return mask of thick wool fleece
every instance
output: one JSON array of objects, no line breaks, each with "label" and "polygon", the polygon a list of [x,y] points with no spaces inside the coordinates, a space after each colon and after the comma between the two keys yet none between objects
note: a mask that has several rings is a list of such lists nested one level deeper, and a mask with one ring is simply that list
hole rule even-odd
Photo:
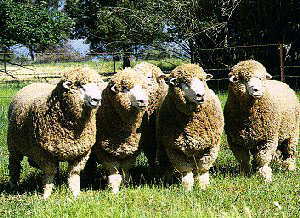
[{"label": "thick wool fleece", "polygon": [[[266,70],[260,63],[251,60],[242,62],[233,67],[232,74],[238,77],[237,81],[229,85],[229,95],[224,109],[225,121],[225,131],[227,135],[229,144],[237,159],[241,163],[244,170],[249,172],[250,166],[249,164],[250,158],[249,150],[254,156],[253,167],[258,169],[268,165],[272,158],[272,156],[277,149],[282,150],[284,159],[291,158],[294,162],[296,155],[296,148],[298,141],[300,114],[300,106],[294,91],[287,85],[279,81],[267,80],[265,76]],[[264,85],[264,93],[261,99],[255,99],[247,93],[244,82],[249,80],[252,77],[261,77]],[[269,173],[265,176],[269,181],[271,176]]]},{"label": "thick wool fleece", "polygon": [[189,64],[175,68],[171,73],[171,77],[176,78],[177,84],[180,80],[188,85],[193,77],[199,77],[205,84],[207,99],[203,105],[199,105],[187,101],[181,88],[174,86],[170,86],[167,94],[158,111],[157,124],[157,139],[159,147],[159,153],[161,165],[167,164],[163,161],[167,158],[163,154],[165,151],[169,160],[180,173],[188,173],[194,171],[201,174],[205,174],[216,160],[219,148],[221,136],[224,124],[222,108],[219,100],[212,90],[208,88],[204,79],[206,76],[202,68],[197,65]]},{"label": "thick wool fleece", "polygon": [[[157,151],[156,136],[156,111],[161,100],[166,94],[169,86],[165,82],[164,77],[164,73],[160,69],[160,68],[152,64],[146,62],[142,62],[134,67],[137,71],[147,77],[146,79],[148,83],[147,89],[149,93],[149,104],[147,108],[146,112],[143,118],[142,127],[142,137],[141,142],[142,146],[141,146],[144,153],[148,160],[149,165],[151,170],[153,171],[155,167],[155,163]],[[151,75],[150,80],[147,76]]]},{"label": "thick wool fleece", "polygon": [[[143,76],[135,70],[131,68],[127,68],[122,71],[118,72],[111,80],[106,88],[103,92],[102,99],[102,104],[97,113],[97,131],[96,142],[92,149],[92,153],[111,174],[118,173],[122,170],[126,171],[134,165],[136,157],[140,152],[140,143],[141,133],[140,128],[145,111],[142,111],[131,105],[130,97],[123,90],[128,90],[132,88],[137,84],[141,85],[146,91],[146,83]],[[114,85],[116,93],[111,90]]]},{"label": "thick wool fleece", "polygon": [[[92,146],[95,142],[96,130],[96,111],[84,105],[84,103],[77,92],[73,92],[72,90],[66,91],[62,85],[64,81],[71,81],[74,89],[77,83],[83,85],[88,82],[97,82],[101,81],[99,75],[94,71],[89,72],[87,68],[77,69],[65,73],[61,80],[56,86],[44,83],[31,84],[20,90],[13,99],[10,105],[8,115],[9,120],[7,141],[10,154],[10,172],[12,179],[12,183],[16,183],[18,179],[20,171],[20,162],[25,155],[36,164],[46,175],[45,182],[52,181],[59,161],[68,161],[74,168],[70,167],[70,173],[82,169]],[[47,198],[52,191],[46,187],[44,197]],[[47,184],[52,187],[54,184]]]},{"label": "thick wool fleece", "polygon": [[156,112],[154,111],[157,109],[159,100],[166,94],[168,87],[168,86],[165,82],[164,77],[161,76],[165,74],[163,73],[160,68],[152,64],[146,62],[142,62],[134,67],[137,71],[146,76],[150,73],[151,73],[153,79],[149,82],[149,79],[147,89],[149,93],[149,104],[147,108],[148,117],[149,116]]}]

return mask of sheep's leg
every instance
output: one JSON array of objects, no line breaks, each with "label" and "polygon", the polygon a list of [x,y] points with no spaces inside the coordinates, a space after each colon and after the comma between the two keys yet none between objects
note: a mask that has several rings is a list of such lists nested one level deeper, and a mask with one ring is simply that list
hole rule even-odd
[{"label": "sheep's leg", "polygon": [[121,167],[122,165],[122,170],[124,181],[125,184],[129,184],[130,180],[130,176],[129,171],[134,165],[136,161],[136,156],[135,156],[133,157],[132,157],[123,161]]},{"label": "sheep's leg", "polygon": [[250,157],[249,150],[243,147],[238,145],[231,140],[229,136],[228,139],[228,144],[238,162],[239,162],[242,172],[245,172],[243,173],[248,174],[250,171]]},{"label": "sheep's leg", "polygon": [[168,149],[166,150],[171,163],[172,163],[177,170],[182,174],[182,184],[184,188],[188,191],[191,191],[194,183],[193,166],[193,165],[189,159],[183,154],[179,151],[171,150],[172,149]]},{"label": "sheep's leg", "polygon": [[210,184],[209,175],[209,171],[203,173],[197,174],[196,179],[197,184],[199,185],[201,189],[206,189],[206,187]]},{"label": "sheep's leg", "polygon": [[215,162],[217,158],[219,149],[219,145],[208,150],[199,160],[195,160],[196,165],[196,169],[197,173],[196,180],[199,186],[204,189],[209,185],[209,170]]},{"label": "sheep's leg", "polygon": [[294,171],[296,168],[296,149],[298,142],[299,137],[297,132],[294,137],[292,137],[286,141],[288,142],[283,146],[282,150],[283,158],[283,162],[282,167],[287,170]]},{"label": "sheep's leg", "polygon": [[[257,171],[258,166],[255,158],[253,158],[251,162],[252,167],[252,171],[255,172]],[[250,148],[250,152],[253,157],[255,157],[258,151],[256,148],[252,148],[251,150]]]},{"label": "sheep's leg", "polygon": [[75,161],[71,161],[69,162],[68,171],[68,185],[72,192],[74,197],[77,197],[80,193],[80,174],[81,170],[83,170],[87,161],[89,157],[90,151],[88,154],[82,157],[82,158]]},{"label": "sheep's leg", "polygon": [[170,161],[167,153],[166,150],[163,145],[160,144],[158,147],[157,156],[158,164],[156,168],[156,172],[158,177],[161,178],[163,178],[165,181],[170,182],[172,177],[172,173],[174,172],[174,168]]},{"label": "sheep's leg", "polygon": [[108,169],[110,174],[108,177],[108,180],[109,186],[114,194],[117,194],[119,192],[119,188],[122,181],[122,177],[119,173],[118,169],[114,167],[111,167]]},{"label": "sheep's leg", "polygon": [[86,179],[88,180],[86,181],[94,181],[95,179],[95,174],[97,167],[97,157],[92,151],[86,163],[84,168],[81,173],[81,178]]},{"label": "sheep's leg", "polygon": [[277,148],[277,140],[273,141],[269,141],[261,146],[260,146],[258,151],[255,157],[254,157],[258,167],[258,171],[260,175],[264,178],[266,182],[271,182],[272,180],[272,170],[269,166],[270,161],[271,162],[273,155]]},{"label": "sheep's leg", "polygon": [[[44,189],[43,198],[46,199],[51,195],[52,191],[52,190],[54,186],[55,177],[58,171],[58,162],[43,162],[47,164],[44,165],[40,164],[39,166],[42,170],[44,173],[44,180],[43,178]],[[36,162],[39,163],[44,163],[42,162]]]},{"label": "sheep's leg", "polygon": [[[155,166],[156,168],[155,162],[156,164],[156,158],[158,147],[156,141],[157,143],[156,136],[156,127],[155,129],[156,124],[156,120],[155,113],[154,113],[150,115],[148,123],[145,123],[143,130],[144,140],[143,148],[142,148],[145,155],[148,161],[149,166],[149,170],[152,175],[155,171]],[[143,122],[147,122],[144,118],[143,121]]]},{"label": "sheep's leg", "polygon": [[9,173],[10,177],[9,184],[11,189],[15,189],[18,182],[19,182],[20,176],[21,166],[21,162],[23,158],[23,155],[19,152],[15,150],[9,152],[9,164],[8,169],[9,167]]}]

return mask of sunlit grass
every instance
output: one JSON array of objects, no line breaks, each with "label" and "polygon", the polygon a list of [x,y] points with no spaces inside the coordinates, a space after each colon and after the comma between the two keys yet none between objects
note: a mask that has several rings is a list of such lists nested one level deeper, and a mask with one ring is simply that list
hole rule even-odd
[{"label": "sunlit grass", "polygon": [[[66,185],[66,166],[62,164],[59,178],[52,196],[46,201],[42,200],[41,193],[42,175],[40,171],[30,167],[25,158],[22,164],[23,168],[20,184],[18,192],[10,192],[8,186],[8,154],[6,142],[7,120],[7,110],[11,98],[24,84],[0,85],[0,206],[0,217],[165,217],[294,217],[300,217],[300,169],[300,161],[298,157],[297,163],[298,169],[294,172],[283,172],[276,164],[274,168],[273,183],[265,184],[262,179],[255,175],[248,177],[239,174],[236,169],[237,164],[235,159],[228,147],[225,134],[222,137],[222,144],[216,164],[211,173],[211,184],[205,191],[196,186],[191,192],[186,192],[178,182],[166,185],[160,182],[150,182],[139,178],[139,173],[146,172],[147,163],[144,156],[139,157],[136,169],[132,172],[138,175],[131,175],[137,180],[127,186],[122,186],[119,194],[115,195],[110,192],[105,185],[97,184],[91,188],[88,184],[83,184],[81,195],[77,199],[73,198]],[[219,94],[222,105],[226,102],[227,94]],[[300,101],[300,93],[296,94]],[[96,183],[101,183],[98,177]],[[96,175],[102,175],[98,171]]]}]

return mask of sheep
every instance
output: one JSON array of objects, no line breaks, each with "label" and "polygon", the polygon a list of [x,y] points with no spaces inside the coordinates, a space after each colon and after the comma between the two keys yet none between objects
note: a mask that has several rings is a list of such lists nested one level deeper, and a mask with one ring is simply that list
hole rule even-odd
[{"label": "sheep", "polygon": [[159,102],[166,93],[168,89],[168,86],[165,81],[166,75],[160,69],[160,68],[150,63],[144,62],[136,65],[134,68],[145,76],[148,84],[147,88],[149,95],[149,104],[146,110],[146,112],[143,118],[142,127],[142,136],[141,143],[142,149],[145,155],[148,160],[149,167],[152,174],[155,170],[155,164],[157,151],[156,136],[156,111],[158,107]]},{"label": "sheep", "polygon": [[133,68],[125,68],[125,69],[115,74],[109,82],[108,86],[104,89],[102,97],[102,106],[98,109],[96,117],[97,121],[97,127],[96,142],[93,147],[91,156],[86,166],[85,172],[89,173],[94,172],[96,162],[101,163],[103,167],[109,171],[108,182],[113,193],[118,193],[120,185],[122,181],[122,174],[124,174],[125,180],[127,182],[129,177],[128,170],[134,166],[136,158],[140,153],[141,124],[143,116],[148,105],[148,95],[145,77]]},{"label": "sheep", "polygon": [[214,163],[217,157],[221,140],[221,135],[223,131],[224,121],[223,113],[219,99],[212,90],[208,88],[206,81],[212,78],[212,74],[206,74],[202,68],[196,64],[184,64],[177,67],[170,73],[168,93],[164,98],[159,107],[157,114],[157,135],[159,168],[163,172],[157,172],[165,175],[170,172],[169,167],[171,163],[182,176],[182,184],[185,189],[189,191],[192,189],[194,181],[194,174],[197,182],[201,188],[206,188],[209,184],[209,170]]},{"label": "sheep", "polygon": [[283,167],[293,171],[296,166],[296,148],[298,141],[300,114],[300,106],[294,91],[285,83],[273,80],[268,80],[273,77],[267,72],[265,67],[257,61],[253,60],[247,60],[240,62],[234,66],[228,76],[230,80],[228,98],[224,108],[225,124],[225,132],[227,136],[229,146],[238,161],[243,172],[249,174],[251,169],[250,160],[251,155],[253,155],[252,165],[253,171],[257,170],[266,182],[272,182],[272,169],[268,166],[277,149],[282,152],[283,163]]},{"label": "sheep", "polygon": [[27,86],[20,90],[13,98],[8,110],[8,125],[7,142],[9,153],[9,170],[10,178],[9,182],[11,189],[15,188],[19,180],[21,167],[20,163],[25,155],[30,161],[44,172],[44,177],[43,181],[44,189],[43,198],[46,199],[51,195],[54,179],[58,170],[58,163],[61,161],[67,161],[69,165],[68,170],[68,184],[74,196],[78,196],[80,192],[80,172],[84,166],[89,156],[91,148],[95,141],[96,133],[96,112],[101,103],[101,95],[103,82],[97,72],[87,67],[82,68],[77,68],[64,73],[59,82],[55,85],[44,83],[34,83]]}]

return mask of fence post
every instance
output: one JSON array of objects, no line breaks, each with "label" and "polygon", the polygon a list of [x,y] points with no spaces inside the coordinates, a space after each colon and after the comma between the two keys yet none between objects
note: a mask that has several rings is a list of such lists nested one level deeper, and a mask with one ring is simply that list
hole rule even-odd
[{"label": "fence post", "polygon": [[114,69],[114,73],[116,73],[116,62],[115,53],[113,51],[113,55]]},{"label": "fence post", "polygon": [[7,70],[6,61],[6,50],[4,47],[3,54],[4,68],[4,73],[7,74]]},{"label": "fence post", "polygon": [[280,76],[282,83],[284,80],[284,70],[283,55],[283,44],[280,44]]}]

